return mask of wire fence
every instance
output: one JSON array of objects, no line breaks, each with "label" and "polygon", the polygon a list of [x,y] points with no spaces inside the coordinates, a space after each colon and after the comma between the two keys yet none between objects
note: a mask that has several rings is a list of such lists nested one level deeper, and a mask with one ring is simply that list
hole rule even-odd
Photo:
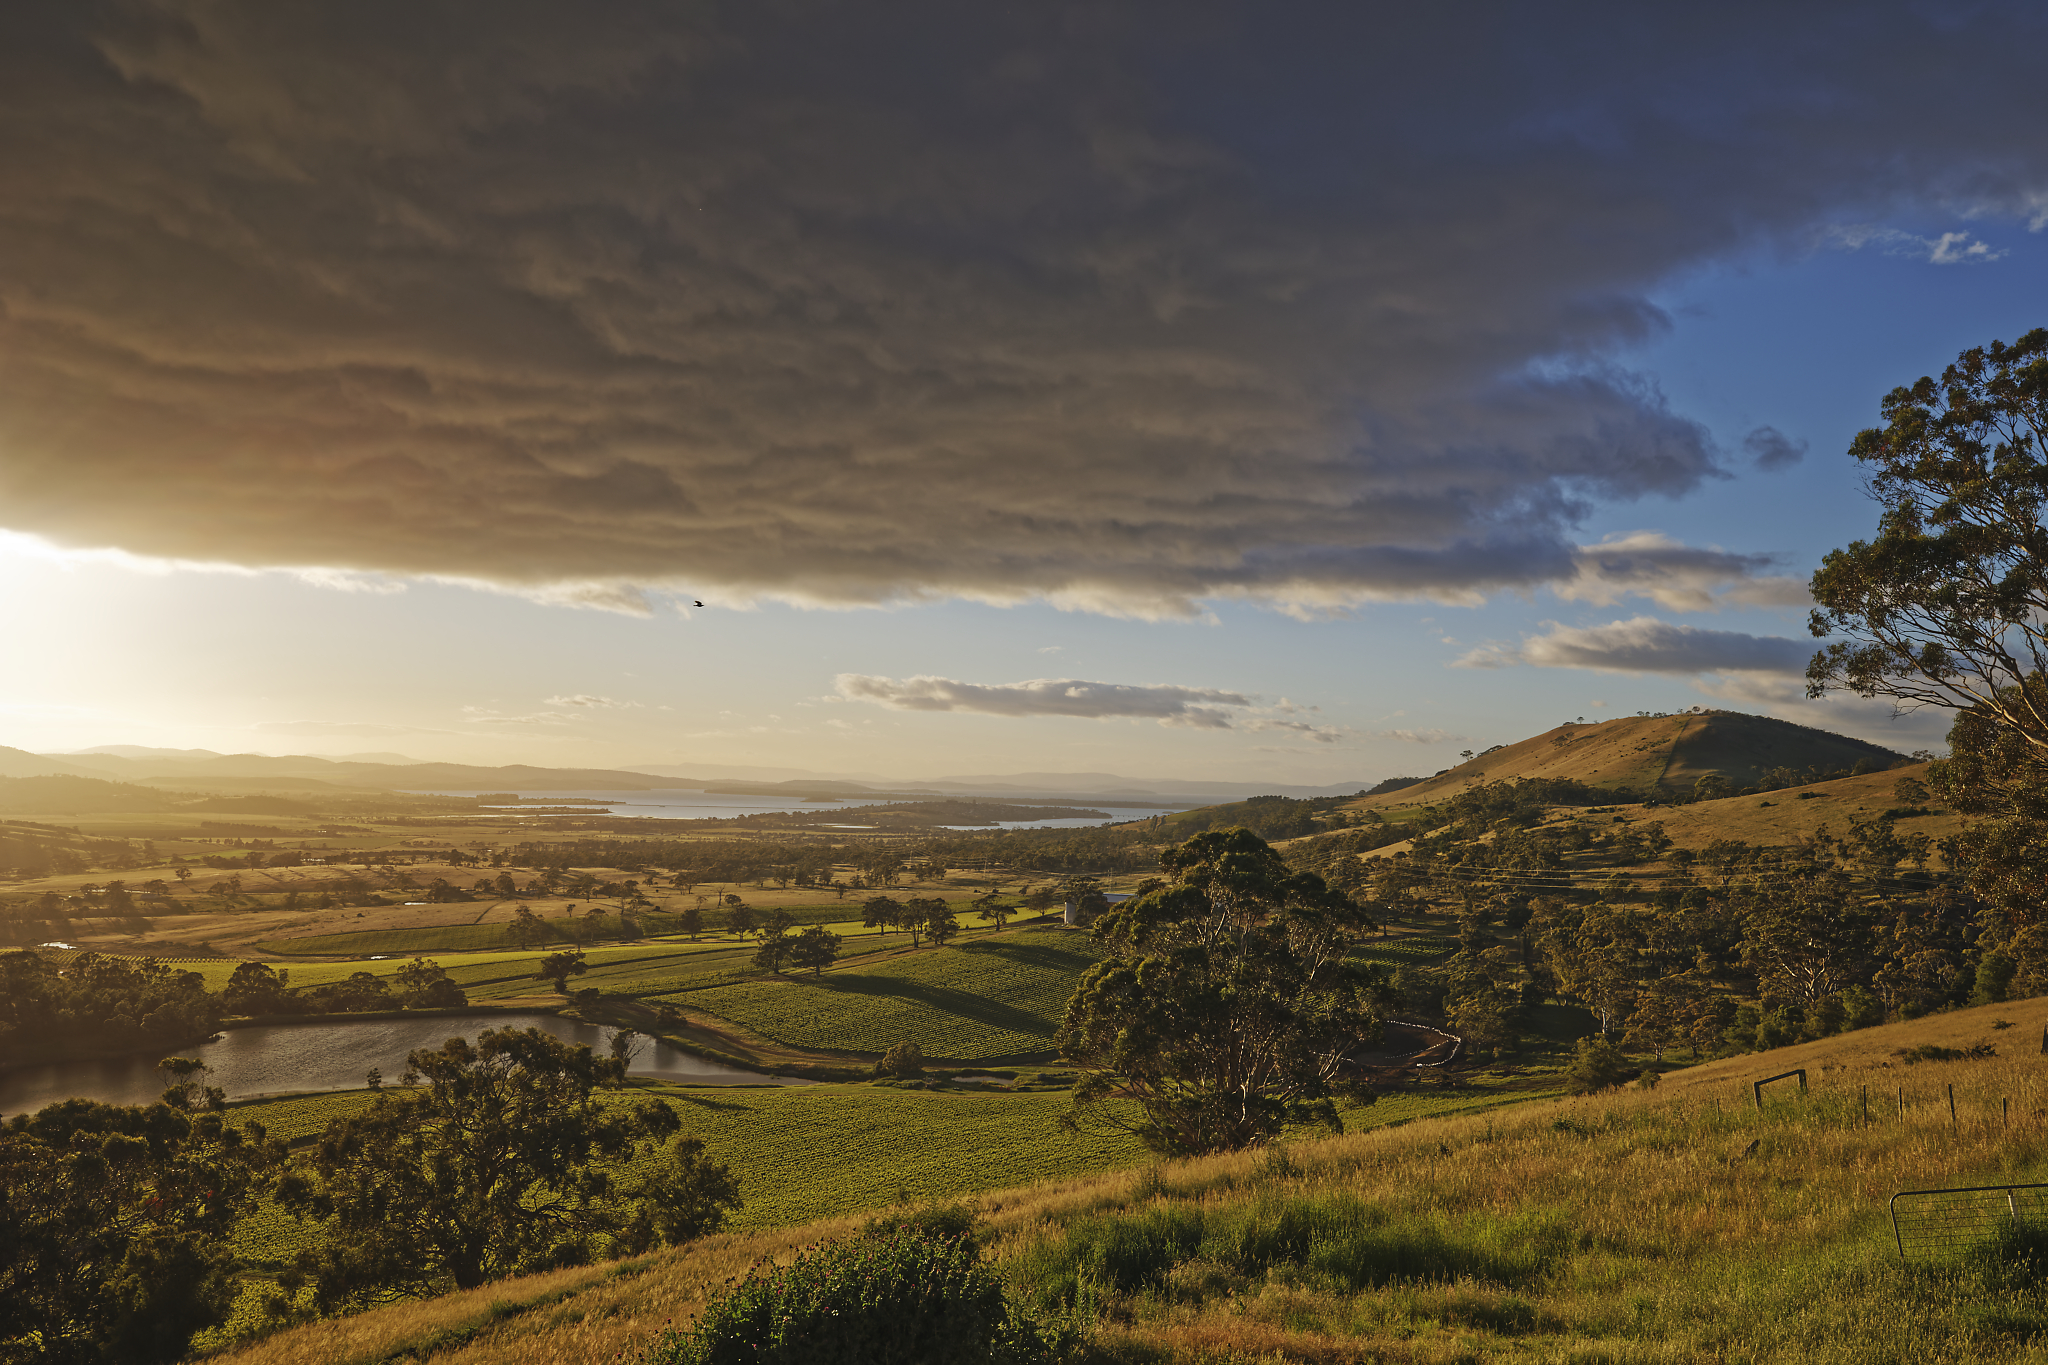
[{"label": "wire fence", "polygon": [[2016,1228],[2048,1229],[2048,1183],[1901,1191],[1891,1198],[1889,1207],[1899,1254],[1905,1259],[1942,1257],[1983,1244]]}]

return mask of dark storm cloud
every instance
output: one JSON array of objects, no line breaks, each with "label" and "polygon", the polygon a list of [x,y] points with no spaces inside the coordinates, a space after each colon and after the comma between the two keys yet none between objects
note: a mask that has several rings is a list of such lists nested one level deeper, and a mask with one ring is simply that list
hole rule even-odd
[{"label": "dark storm cloud", "polygon": [[[1897,214],[2037,214],[2048,201],[2039,8],[1530,6],[745,4],[563,6],[512,0],[281,6],[262,0],[13,0],[0,27],[0,526],[179,559],[475,579],[566,602],[642,610],[645,590],[854,604],[952,594],[1156,615],[1235,595],[1311,612],[1384,596],[1469,599],[1504,586],[1590,581],[1570,531],[1593,502],[1682,495],[1721,472],[1706,432],[1609,357],[1665,325],[1644,293],[1675,272],[1761,244],[1796,250],[1875,242]],[[1604,589],[1673,581],[1643,557]]]},{"label": "dark storm cloud", "polygon": [[1754,429],[1745,435],[1742,442],[1744,450],[1751,456],[1757,468],[1767,470],[1786,468],[1802,459],[1807,452],[1808,442],[1803,439],[1795,440],[1786,436],[1774,427],[1766,425]]},{"label": "dark storm cloud", "polygon": [[1806,606],[1811,600],[1804,584],[1794,577],[1766,572],[1777,565],[1775,556],[1726,552],[1719,549],[1687,546],[1657,532],[1639,531],[1578,548],[1573,578],[1552,584],[1559,597],[1608,606],[1626,597],[1644,597],[1672,611],[1717,611],[1723,606]]},{"label": "dark storm cloud", "polygon": [[1491,646],[1472,651],[1455,663],[1459,667],[1492,668],[1516,665],[1632,673],[1691,674],[1724,672],[1799,675],[1815,650],[1811,641],[1676,625],[1647,616],[1598,626],[1574,629],[1551,622],[1549,631],[1513,647]]}]

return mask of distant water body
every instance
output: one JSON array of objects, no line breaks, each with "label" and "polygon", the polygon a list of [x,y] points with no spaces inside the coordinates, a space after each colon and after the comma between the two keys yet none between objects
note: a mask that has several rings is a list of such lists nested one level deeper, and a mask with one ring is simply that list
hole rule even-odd
[{"label": "distant water body", "polygon": [[[406,1069],[408,1053],[421,1048],[437,1048],[453,1036],[475,1037],[486,1028],[535,1028],[606,1054],[611,1030],[545,1013],[506,1013],[490,1015],[269,1025],[228,1030],[220,1041],[177,1049],[174,1055],[198,1057],[214,1070],[208,1083],[222,1087],[230,1100],[283,1092],[348,1090],[363,1087],[368,1070],[378,1069],[386,1082],[395,1085]],[[156,1100],[165,1086],[155,1067],[159,1055],[139,1054],[119,1058],[43,1065],[0,1072],[0,1116],[32,1111],[61,1100],[80,1096],[112,1104],[147,1104]],[[630,1067],[631,1075],[692,1085],[801,1084],[703,1060],[665,1044],[648,1045]]]},{"label": "distant water body", "polygon": [[[621,817],[689,820],[728,819],[743,815],[831,812],[918,798],[867,797],[849,800],[815,801],[709,792],[692,789],[658,789],[645,791],[521,791],[513,794],[542,803],[590,803],[590,813]],[[1100,807],[1116,824],[1171,813],[1187,806],[1168,807]],[[999,823],[1001,828],[1093,828],[1105,823],[1095,817]],[[1008,804],[1043,804],[1027,796],[992,796],[979,799]],[[417,794],[475,797],[486,794],[480,790],[444,791]],[[862,828],[855,818],[842,825],[824,824],[824,828]],[[492,807],[508,815],[520,814],[516,806]],[[991,826],[953,826],[959,829],[987,829]]]}]

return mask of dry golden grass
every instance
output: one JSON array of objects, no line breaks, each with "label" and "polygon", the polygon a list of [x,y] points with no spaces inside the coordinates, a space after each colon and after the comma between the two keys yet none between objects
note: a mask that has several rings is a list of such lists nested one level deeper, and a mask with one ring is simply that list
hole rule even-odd
[{"label": "dry golden grass", "polygon": [[[554,1365],[558,1362],[606,1361],[634,1352],[670,1322],[686,1323],[723,1284],[763,1261],[789,1261],[805,1246],[850,1235],[865,1221],[865,1214],[756,1233],[724,1234],[623,1262],[522,1278],[425,1301],[403,1302],[353,1317],[304,1325],[212,1357],[225,1365],[373,1365],[410,1352],[452,1365]],[[993,1193],[975,1202],[998,1226],[1010,1230],[1041,1227],[1077,1212],[1121,1205],[1132,1182],[1127,1175],[1046,1183]]]},{"label": "dry golden grass", "polygon": [[[1675,793],[1689,790],[1700,776],[1719,771],[1738,787],[1753,784],[1762,770],[1777,766],[1847,770],[1861,756],[1882,754],[1855,741],[1760,717],[1721,712],[1650,717],[1625,717],[1579,725],[1564,725],[1476,757],[1418,785],[1346,803],[1346,809],[1389,811],[1430,804],[1478,782],[1561,777],[1597,786]],[[1913,768],[1869,775],[1872,792],[1882,787],[1887,807],[1890,784]]]},{"label": "dry golden grass", "polygon": [[[1781,844],[1811,837],[1824,823],[1834,835],[1846,835],[1852,822],[1901,807],[1892,790],[1901,777],[1924,778],[1927,765],[1918,764],[1882,772],[1838,779],[1805,787],[1679,806],[1648,808],[1629,806],[1616,808],[1634,818],[1659,821],[1678,847],[1700,848],[1718,839],[1735,839],[1754,844]],[[1923,833],[1936,838],[1962,830],[1963,818],[1941,809],[1928,815],[1899,818],[1895,826],[1900,835]]]},{"label": "dry golden grass", "polygon": [[[1869,1085],[1874,1106],[1883,1085],[1926,1091],[1931,1068],[1925,1063],[1909,1066],[1896,1055],[1900,1050],[1926,1045],[1964,1049],[1979,1043],[1995,1047],[2002,1061],[2035,1065],[2048,1074],[2048,1056],[2042,1056],[2043,1030],[2048,1028],[2048,996],[1976,1007],[1851,1032],[1818,1041],[1722,1059],[1664,1074],[1657,1092],[1667,1098],[1688,1093],[1719,1093],[1728,1086],[1744,1086],[1758,1077],[1801,1068],[1808,1069],[1810,1083]],[[1999,1020],[2011,1024],[2009,1029],[1994,1028]]]},{"label": "dry golden grass", "polygon": [[[2029,1333],[1999,1325],[2016,1314],[2048,1319],[2048,1300],[2033,1289],[1988,1305],[1973,1279],[1897,1263],[1882,1210],[1895,1190],[2041,1177],[2048,1158],[2048,1064],[2038,1052],[2048,999],[1974,1009],[1670,1073],[1656,1091],[1631,1090],[1290,1144],[1285,1159],[1249,1152],[990,1193],[977,1200],[995,1235],[991,1253],[1019,1293],[1042,1286],[1072,1229],[1089,1219],[1139,1219],[1166,1207],[1198,1208],[1217,1218],[1253,1216],[1260,1207],[1348,1200],[1378,1210],[1387,1225],[1509,1249],[1524,1235],[1562,1235],[1558,1256],[1525,1282],[1397,1280],[1357,1291],[1295,1266],[1247,1274],[1195,1262],[1151,1290],[1106,1299],[1090,1329],[1109,1358],[1242,1365],[1248,1362],[1657,1361],[2034,1361],[2048,1358]],[[851,1233],[857,1220],[841,1219],[782,1231],[718,1238],[617,1266],[568,1271],[293,1330],[222,1357],[239,1365],[363,1365],[411,1352],[453,1365],[513,1365],[613,1359],[694,1312],[726,1280],[762,1258],[785,1259],[807,1244]],[[1991,1040],[1998,1058],[1901,1067],[1893,1050],[1930,1043],[1960,1046]],[[1756,1111],[1749,1081],[1802,1065],[1809,1069],[1810,1093],[1780,1088]],[[1906,1112],[1876,1102],[1903,1078],[1909,1090]],[[1955,1085],[1958,1120],[1936,1099]],[[1864,1084],[1873,1092],[1868,1124],[1858,1102]]]}]

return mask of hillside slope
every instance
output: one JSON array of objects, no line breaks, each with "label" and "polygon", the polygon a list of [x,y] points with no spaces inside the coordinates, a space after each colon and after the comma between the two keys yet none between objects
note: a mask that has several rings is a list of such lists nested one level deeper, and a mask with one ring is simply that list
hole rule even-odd
[{"label": "hillside slope", "polygon": [[1810,837],[1824,825],[1836,836],[1846,834],[1853,823],[1894,811],[1895,827],[1900,835],[1925,834],[1937,839],[1961,831],[1965,818],[1940,806],[1902,808],[1892,789],[1901,778],[1925,779],[1928,764],[1918,763],[1888,771],[1832,780],[1791,790],[1655,808],[1618,807],[1630,815],[1659,822],[1677,847],[1700,848],[1719,839],[1736,839],[1755,844],[1781,845]]},{"label": "hillside slope", "polygon": [[1660,716],[1627,717],[1587,724],[1567,724],[1478,756],[1416,785],[1347,803],[1356,810],[1427,804],[1475,782],[1535,778],[1567,778],[1592,786],[1671,795],[1689,792],[1702,775],[1719,774],[1738,787],[1758,785],[1772,769],[1847,771],[1862,762],[1882,770],[1908,761],[1904,755],[1868,742],[1767,717],[1724,711],[1703,711]]},{"label": "hillside slope", "polygon": [[[1018,1299],[1049,1315],[1063,1307],[1105,1359],[1195,1365],[1230,1359],[1318,1362],[1741,1359],[1755,1362],[2036,1361],[2048,1311],[2035,1281],[2018,1285],[1984,1252],[1945,1262],[1901,1260],[1884,1207],[1893,1191],[2042,1179],[2044,1089],[2035,1049],[2048,1000],[1975,1009],[1667,1074],[1660,1087],[1434,1119],[1247,1152],[977,1194],[996,1265]],[[726,1234],[628,1262],[571,1269],[299,1327],[215,1357],[226,1365],[366,1365],[431,1356],[439,1365],[517,1365],[633,1358],[668,1322],[685,1323],[732,1277],[861,1227],[858,1214],[796,1227]],[[1995,1058],[1905,1065],[1896,1050],[1934,1042],[1996,1046]],[[1803,1064],[1809,1092],[1782,1081],[1757,1109],[1749,1082]],[[1077,1313],[1078,1278],[1092,1270],[1105,1282]]]}]

